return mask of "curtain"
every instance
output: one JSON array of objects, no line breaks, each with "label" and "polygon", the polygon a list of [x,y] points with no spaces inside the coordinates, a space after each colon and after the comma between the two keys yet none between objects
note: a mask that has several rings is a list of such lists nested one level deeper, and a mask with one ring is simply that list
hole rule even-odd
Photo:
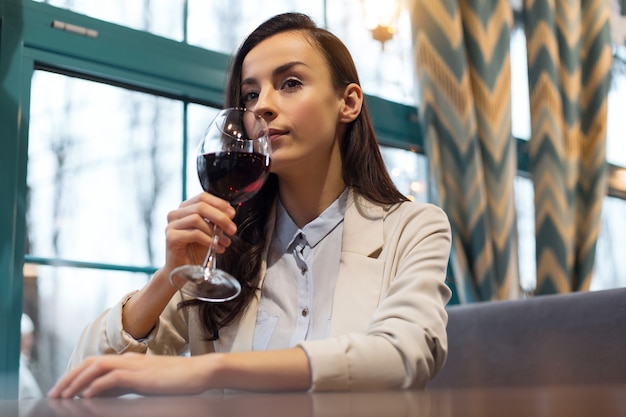
[{"label": "curtain", "polygon": [[422,125],[434,193],[433,198],[449,215],[453,236],[453,245],[450,266],[454,280],[453,284],[460,302],[482,301],[518,297],[519,287],[516,222],[513,185],[517,164],[516,144],[511,134],[510,35],[513,23],[512,11],[508,0],[413,0],[408,4],[413,32],[419,91],[420,121]]},{"label": "curtain", "polygon": [[607,106],[610,70],[612,64],[609,25],[611,0],[525,0],[524,5],[524,20],[527,42],[528,68],[531,112],[531,137],[529,145],[530,168],[534,186],[537,276],[536,294],[559,293],[589,289],[593,273],[596,243],[599,232],[602,201],[606,193],[606,157],[605,153]]}]

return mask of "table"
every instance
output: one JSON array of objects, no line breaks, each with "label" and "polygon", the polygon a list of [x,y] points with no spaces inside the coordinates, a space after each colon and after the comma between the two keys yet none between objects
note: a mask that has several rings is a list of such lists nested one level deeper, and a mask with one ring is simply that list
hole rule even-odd
[{"label": "table", "polygon": [[39,417],[55,416],[84,417],[90,416],[115,417],[146,416],[151,417],[175,416],[180,417],[248,416],[259,417],[332,417],[336,416],[381,417],[409,416],[424,417],[481,417],[552,416],[575,417],[579,416],[600,417],[626,416],[626,386],[602,386],[513,388],[486,388],[445,390],[342,393],[303,393],[239,394],[196,396],[103,398],[60,400],[0,400],[0,416]]}]

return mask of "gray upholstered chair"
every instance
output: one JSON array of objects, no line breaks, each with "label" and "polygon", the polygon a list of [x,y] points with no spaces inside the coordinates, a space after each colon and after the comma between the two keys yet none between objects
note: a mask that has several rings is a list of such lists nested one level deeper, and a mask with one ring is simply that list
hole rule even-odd
[{"label": "gray upholstered chair", "polygon": [[619,289],[556,295],[547,295],[521,300],[489,302],[448,307],[449,315],[448,331],[449,341],[449,354],[446,364],[430,383],[427,389],[478,387],[568,385],[626,383],[626,288]]}]

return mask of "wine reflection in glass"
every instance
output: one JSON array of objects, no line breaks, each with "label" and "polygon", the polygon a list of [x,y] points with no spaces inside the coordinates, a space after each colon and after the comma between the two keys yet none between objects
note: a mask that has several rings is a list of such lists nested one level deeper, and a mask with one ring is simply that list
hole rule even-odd
[{"label": "wine reflection in glass", "polygon": [[[241,108],[229,108],[220,111],[207,129],[200,142],[197,152],[197,169],[201,185],[204,190],[225,200],[235,207],[252,197],[262,186],[269,175],[270,157],[270,144],[268,128],[263,118],[251,111]],[[202,265],[183,265],[174,269],[170,275],[171,284],[183,293],[200,300],[212,302],[221,302],[233,299],[241,292],[241,285],[236,278],[217,267],[217,255],[215,251],[221,232],[215,224],[213,230],[213,240]]]}]

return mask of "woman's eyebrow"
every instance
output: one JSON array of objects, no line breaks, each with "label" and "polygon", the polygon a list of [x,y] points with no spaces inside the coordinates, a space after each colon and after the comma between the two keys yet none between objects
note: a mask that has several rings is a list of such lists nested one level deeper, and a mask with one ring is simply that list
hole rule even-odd
[{"label": "woman's eyebrow", "polygon": [[281,65],[272,71],[272,76],[276,77],[288,71],[293,67],[301,65],[305,66],[307,65],[303,62],[299,61],[294,61]]},{"label": "woman's eyebrow", "polygon": [[[277,77],[288,71],[292,68],[299,65],[308,66],[304,62],[298,61],[292,61],[279,66],[272,71],[272,77]],[[242,81],[242,85],[251,85],[257,83],[255,78],[247,78]]]}]

